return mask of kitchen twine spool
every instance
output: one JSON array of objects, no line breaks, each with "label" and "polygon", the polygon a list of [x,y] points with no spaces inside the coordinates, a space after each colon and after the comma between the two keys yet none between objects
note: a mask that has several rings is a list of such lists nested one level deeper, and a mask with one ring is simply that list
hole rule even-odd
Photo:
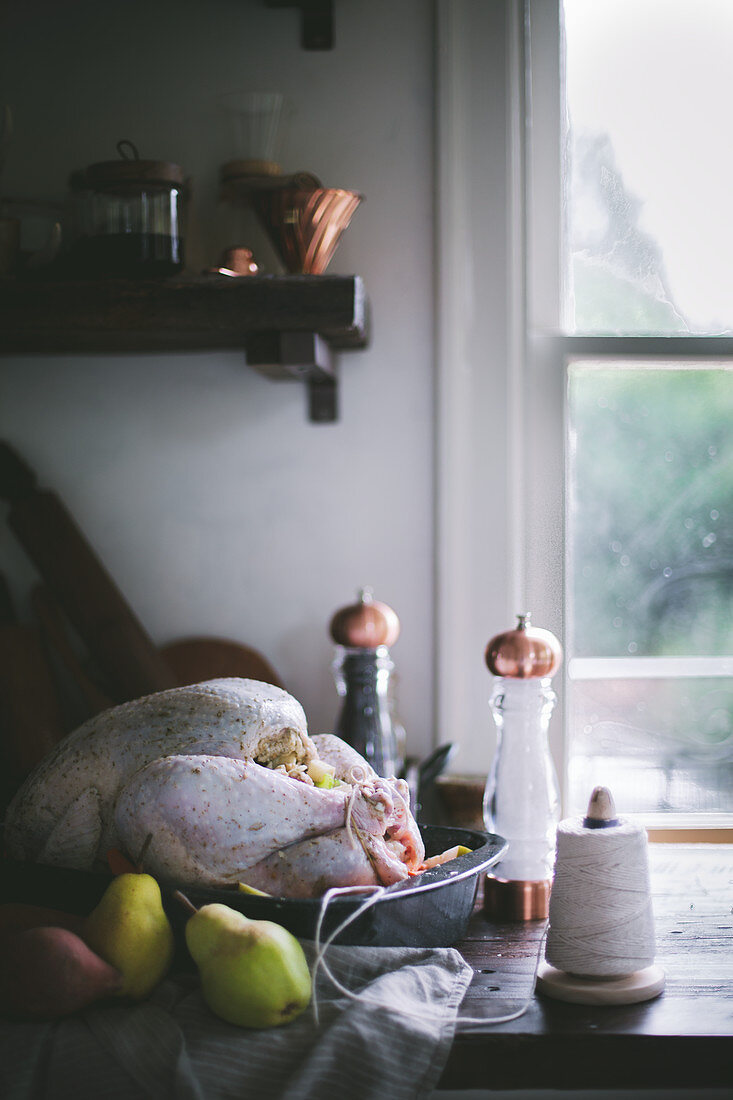
[{"label": "kitchen twine spool", "polygon": [[616,815],[613,800],[606,787],[596,787],[592,793],[586,817],[563,820],[558,826],[554,878],[550,898],[545,960],[538,970],[537,987],[543,994],[564,1001],[585,1004],[628,1004],[652,999],[663,991],[665,980],[663,969],[654,963],[655,941],[647,855],[647,836],[644,827]]}]

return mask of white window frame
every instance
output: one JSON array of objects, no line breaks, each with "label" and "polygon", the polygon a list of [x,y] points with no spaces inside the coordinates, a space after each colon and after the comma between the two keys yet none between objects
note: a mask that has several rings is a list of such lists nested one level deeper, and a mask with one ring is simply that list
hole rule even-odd
[{"label": "white window frame", "polygon": [[[550,345],[538,346],[530,359],[526,334],[528,294],[525,240],[525,196],[527,188],[527,150],[522,122],[526,106],[524,12],[523,0],[437,0],[436,214],[436,740],[454,739],[462,749],[455,769],[474,775],[486,773],[495,747],[495,733],[489,712],[490,678],[482,657],[488,638],[514,624],[516,613],[531,610],[534,622],[562,635],[562,433],[553,430],[562,421],[563,391],[556,376],[540,364]],[[558,706],[551,725],[551,744],[558,769],[562,758],[562,715]],[[559,293],[559,269],[547,289],[547,315]],[[558,254],[558,240],[546,242],[547,255]],[[543,4],[550,19],[555,3]]]},{"label": "white window frame", "polygon": [[[567,358],[722,361],[733,357],[733,339],[726,337],[567,337],[559,331],[561,292],[560,247],[561,53],[560,0],[437,0],[437,55],[436,170],[437,192],[436,318],[437,500],[436,525],[436,739],[455,739],[463,748],[456,769],[482,775],[494,751],[495,737],[488,709],[489,675],[481,659],[488,637],[512,624],[517,611],[531,610],[534,621],[563,637],[565,401]],[[551,725],[551,746],[563,789],[563,810],[567,812],[562,703],[569,673],[566,665],[556,679],[560,700]],[[730,660],[717,659],[714,674],[730,675]]]}]

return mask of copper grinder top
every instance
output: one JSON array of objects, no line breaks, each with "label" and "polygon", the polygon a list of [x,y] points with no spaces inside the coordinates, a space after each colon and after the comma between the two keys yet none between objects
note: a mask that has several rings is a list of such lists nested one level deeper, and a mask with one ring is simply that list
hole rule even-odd
[{"label": "copper grinder top", "polygon": [[557,670],[562,662],[562,648],[557,638],[550,631],[530,626],[530,612],[518,614],[518,623],[516,628],[497,635],[490,640],[485,650],[485,661],[490,671],[496,676],[521,679],[551,677]]},{"label": "copper grinder top", "polygon": [[368,588],[362,588],[359,592],[358,602],[344,607],[337,611],[331,620],[330,627],[331,637],[337,644],[352,648],[375,649],[381,646],[391,646],[398,638],[400,631],[400,621],[394,610],[386,604],[373,599],[372,590]]}]

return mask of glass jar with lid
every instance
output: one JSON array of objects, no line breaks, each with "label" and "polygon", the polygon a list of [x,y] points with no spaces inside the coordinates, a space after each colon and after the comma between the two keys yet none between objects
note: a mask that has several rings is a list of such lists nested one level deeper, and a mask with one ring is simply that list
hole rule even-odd
[{"label": "glass jar with lid", "polygon": [[183,169],[172,162],[141,159],[135,146],[130,141],[120,141],[117,146],[121,159],[92,164],[85,170],[78,198],[81,207],[75,251],[77,265],[91,275],[125,278],[153,278],[170,276],[181,270],[184,264],[184,216],[185,190]]}]

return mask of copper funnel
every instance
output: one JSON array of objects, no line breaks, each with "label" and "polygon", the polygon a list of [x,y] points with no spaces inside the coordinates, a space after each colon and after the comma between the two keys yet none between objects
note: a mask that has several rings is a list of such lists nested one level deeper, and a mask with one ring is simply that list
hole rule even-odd
[{"label": "copper funnel", "polygon": [[323,274],[332,258],[342,235],[363,198],[359,193],[343,189],[293,186],[288,187],[254,188],[250,197],[251,204],[288,272],[292,274]]}]

